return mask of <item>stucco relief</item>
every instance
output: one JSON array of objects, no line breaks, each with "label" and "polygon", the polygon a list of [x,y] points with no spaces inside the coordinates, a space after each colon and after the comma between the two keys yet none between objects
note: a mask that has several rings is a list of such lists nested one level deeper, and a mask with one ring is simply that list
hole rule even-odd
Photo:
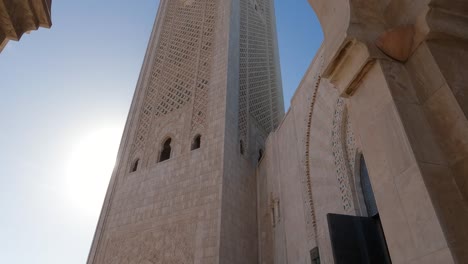
[{"label": "stucco relief", "polygon": [[108,264],[183,264],[194,263],[194,240],[196,227],[196,223],[182,222],[177,223],[164,226],[158,229],[130,234],[126,233],[111,237],[107,242],[106,254],[103,263]]},{"label": "stucco relief", "polygon": [[345,108],[345,136],[346,150],[348,162],[348,165],[350,169],[350,176],[355,176],[356,166],[356,161],[357,153],[360,152],[358,143],[357,142],[353,129],[352,124],[349,117],[349,113],[347,108]]},{"label": "stucco relief", "polygon": [[283,115],[282,91],[280,78],[277,74],[279,66],[276,61],[276,54],[274,41],[276,37],[274,29],[274,9],[269,1],[261,0],[252,1],[248,0],[240,0],[240,7],[239,66],[239,118],[238,122],[239,134],[239,139],[243,141],[246,151],[249,152],[251,147],[255,147],[255,142],[250,142],[250,136],[251,126],[258,124],[259,129],[269,132],[276,128],[280,122]]},{"label": "stucco relief", "polygon": [[332,151],[335,165],[335,169],[341,195],[342,204],[345,212],[352,213],[354,209],[353,196],[350,179],[353,179],[356,148],[356,142],[348,116],[346,104],[345,100],[343,98],[339,98],[336,103],[333,121],[332,132]]},{"label": "stucco relief", "polygon": [[206,94],[210,83],[210,71],[212,63],[212,54],[213,48],[215,15],[218,1],[210,0],[203,1],[192,1],[188,4],[184,1],[169,1],[166,8],[160,36],[156,43],[156,55],[151,66],[149,83],[145,88],[143,104],[141,108],[138,124],[137,134],[132,149],[142,149],[146,145],[152,124],[158,119],[188,106],[193,102],[193,118],[191,126],[193,131],[205,126],[206,118],[207,98]]}]

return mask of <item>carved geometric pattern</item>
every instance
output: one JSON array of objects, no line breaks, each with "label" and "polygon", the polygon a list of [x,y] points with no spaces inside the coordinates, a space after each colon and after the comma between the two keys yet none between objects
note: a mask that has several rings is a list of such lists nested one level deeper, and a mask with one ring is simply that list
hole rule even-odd
[{"label": "carved geometric pattern", "polygon": [[128,234],[113,237],[108,240],[106,253],[103,263],[108,264],[184,264],[194,263],[194,241],[196,224],[192,222],[181,222],[163,227],[156,230],[146,231],[140,233]]},{"label": "carved geometric pattern", "polygon": [[247,136],[249,128],[249,118],[253,118],[267,134],[278,126],[280,119],[280,98],[277,71],[275,49],[274,21],[273,20],[274,16],[270,0],[241,0],[240,37],[240,66],[239,109],[239,129],[240,139],[244,140],[247,149],[249,145]]},{"label": "carved geometric pattern", "polygon": [[352,124],[349,117],[349,113],[346,107],[345,109],[345,119],[346,117],[345,126],[345,134],[346,152],[348,161],[348,165],[350,169],[351,175],[353,178],[357,175],[354,175],[356,171],[355,170],[356,161],[357,145],[354,132],[352,126]]},{"label": "carved geometric pattern", "polygon": [[157,118],[182,108],[193,99],[194,92],[197,99],[204,98],[194,106],[196,119],[192,127],[196,127],[205,121],[206,109],[206,96],[209,83],[209,70],[211,66],[211,56],[213,37],[213,31],[215,18],[216,0],[198,0],[196,1],[167,1],[167,6],[163,18],[160,35],[157,42],[155,57],[150,72],[150,79],[145,91],[143,105],[139,120],[137,134],[134,144],[134,148],[139,149],[143,148],[152,123]]},{"label": "carved geometric pattern", "polygon": [[212,62],[212,54],[214,37],[214,33],[217,5],[217,1],[205,1],[205,12],[201,37],[201,46],[198,65],[197,82],[195,88],[195,94],[192,118],[192,125],[191,127],[193,132],[199,132],[205,128],[206,120],[206,114],[208,102],[208,87]]},{"label": "carved geometric pattern", "polygon": [[[332,150],[334,158],[335,168],[343,205],[345,212],[351,213],[354,209],[353,200],[353,196],[350,183],[350,180],[353,176],[353,172],[350,160],[348,157],[355,155],[350,155],[348,151],[355,151],[355,143],[354,136],[347,138],[347,131],[350,126],[348,122],[346,104],[343,98],[339,98],[336,104],[333,121],[332,132]],[[346,142],[349,140],[349,144]]]}]

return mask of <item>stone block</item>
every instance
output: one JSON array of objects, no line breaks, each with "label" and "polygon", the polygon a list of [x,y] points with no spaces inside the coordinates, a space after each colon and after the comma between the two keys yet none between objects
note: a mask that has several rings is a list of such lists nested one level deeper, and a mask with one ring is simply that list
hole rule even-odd
[{"label": "stone block", "polygon": [[409,71],[412,82],[418,97],[420,103],[423,104],[439,89],[445,84],[445,80],[437,65],[433,59],[429,49],[425,43],[423,43],[418,47],[410,58],[405,65]]}]

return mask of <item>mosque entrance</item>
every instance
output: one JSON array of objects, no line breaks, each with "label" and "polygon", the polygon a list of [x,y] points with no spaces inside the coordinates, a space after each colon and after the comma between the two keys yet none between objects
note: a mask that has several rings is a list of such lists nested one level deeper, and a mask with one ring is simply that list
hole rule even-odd
[{"label": "mosque entrance", "polygon": [[377,207],[368,172],[363,156],[361,154],[360,163],[360,169],[359,173],[361,189],[365,204],[367,216],[355,216],[332,214],[328,214],[327,217],[331,239],[334,258],[336,264],[366,264],[379,263],[386,264],[391,262]]}]

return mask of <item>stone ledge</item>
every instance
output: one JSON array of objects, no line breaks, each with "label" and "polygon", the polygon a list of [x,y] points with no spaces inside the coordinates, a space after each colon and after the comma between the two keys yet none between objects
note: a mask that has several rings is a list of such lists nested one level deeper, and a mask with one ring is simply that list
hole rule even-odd
[{"label": "stone ledge", "polygon": [[0,44],[0,53],[8,40],[12,40],[19,41],[24,33],[28,33],[31,31],[36,30],[40,27],[49,28],[52,26],[51,17],[51,0],[22,0],[12,1],[0,0]]}]

